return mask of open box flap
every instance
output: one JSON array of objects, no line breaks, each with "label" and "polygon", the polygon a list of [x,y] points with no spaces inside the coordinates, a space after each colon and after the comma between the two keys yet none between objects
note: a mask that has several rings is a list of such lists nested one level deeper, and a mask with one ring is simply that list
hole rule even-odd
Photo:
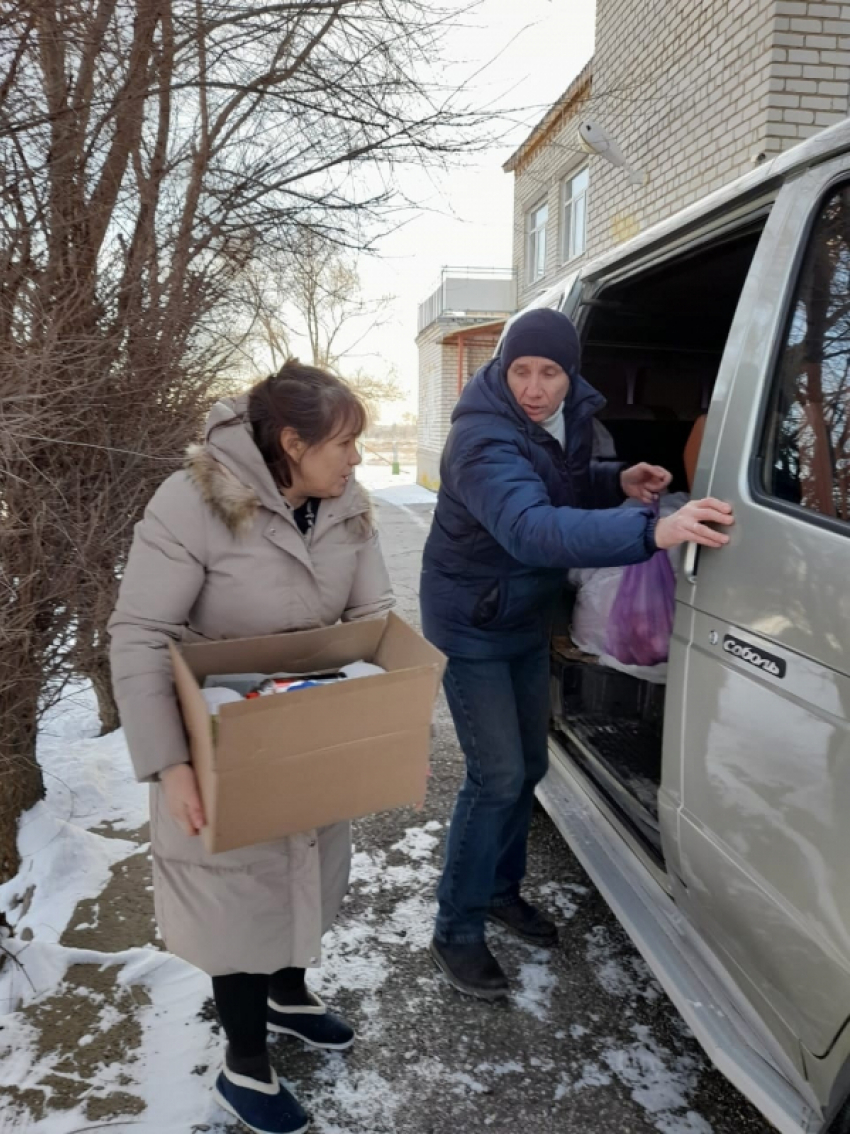
[{"label": "open box flap", "polygon": [[212,674],[247,672],[272,673],[285,670],[296,673],[306,673],[321,669],[335,669],[359,660],[373,661],[386,627],[385,620],[371,620],[320,629],[269,636],[187,644],[183,648],[183,656],[199,683]]}]

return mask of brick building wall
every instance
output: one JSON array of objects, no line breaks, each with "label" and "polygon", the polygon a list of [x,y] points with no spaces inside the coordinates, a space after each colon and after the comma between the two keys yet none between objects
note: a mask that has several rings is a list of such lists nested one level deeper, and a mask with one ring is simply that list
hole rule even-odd
[{"label": "brick building wall", "polygon": [[[650,6],[631,0],[597,0],[596,54],[592,63],[507,165],[515,172],[514,263],[518,273],[520,306],[570,269],[562,251],[562,188],[565,178],[584,166],[589,169],[587,255],[600,254],[749,170],[755,164],[847,116],[850,73],[850,4],[816,3],[805,0],[657,0]],[[633,187],[624,171],[580,149],[575,138],[578,122],[585,118],[595,120],[616,140],[630,164],[648,174],[648,184]],[[526,228],[528,212],[544,199],[549,205],[545,277],[535,281],[529,279]]]},{"label": "brick building wall", "polygon": [[[597,0],[596,52],[593,61],[577,76],[505,166],[515,174],[513,256],[520,308],[580,264],[583,257],[603,253],[812,134],[846,117],[850,108],[850,4],[794,0],[616,0]],[[420,334],[420,482],[434,487],[438,483],[439,461],[457,395],[457,345],[452,340],[451,320],[440,319]],[[586,118],[596,122],[618,143],[630,165],[648,175],[645,184],[632,185],[625,171],[581,150],[577,138],[577,125]],[[585,252],[575,255],[564,239],[564,185],[584,169],[588,174]],[[543,202],[547,207],[545,270],[541,278],[530,278],[528,248],[528,216]],[[466,363],[470,374],[491,355],[477,347]]]},{"label": "brick building wall", "polygon": [[463,378],[465,382],[492,357],[499,335],[499,330],[474,334],[474,324],[462,324],[455,320],[441,319],[427,327],[417,338],[419,353],[419,411],[417,461],[417,479],[423,486],[436,490],[439,486],[439,467],[443,448],[450,426],[450,421],[458,396],[458,358],[459,346],[455,336],[459,330],[464,330],[475,336],[463,347]]},{"label": "brick building wall", "polygon": [[424,330],[417,340],[419,355],[419,391],[417,464],[419,482],[428,487],[436,487],[439,479],[439,463],[453,405],[450,377],[445,362],[442,340],[444,333],[436,322]]},{"label": "brick building wall", "polygon": [[847,116],[850,111],[848,88],[850,84],[850,3],[808,3],[801,0],[781,0],[776,4],[773,61],[768,107],[769,135],[767,147],[770,152],[780,150]]},{"label": "brick building wall", "polygon": [[[578,123],[591,112],[593,80],[589,66],[572,84],[542,123],[547,132],[540,144],[531,148],[516,169],[514,196],[513,266],[517,274],[519,307],[523,306],[550,281],[569,270],[569,264],[560,247],[562,231],[560,213],[563,185],[567,177],[589,167],[589,156],[580,149],[575,136]],[[543,280],[529,280],[527,257],[527,219],[531,210],[543,202],[547,202],[549,215],[546,245],[546,271]],[[590,195],[594,191],[591,171]]]}]

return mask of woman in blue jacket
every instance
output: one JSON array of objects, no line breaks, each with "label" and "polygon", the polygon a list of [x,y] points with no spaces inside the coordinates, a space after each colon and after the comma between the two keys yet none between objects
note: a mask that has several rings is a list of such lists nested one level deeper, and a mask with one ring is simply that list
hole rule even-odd
[{"label": "woman in blue jacket", "polygon": [[[456,408],[441,467],[441,486],[433,526],[425,547],[421,588],[422,621],[426,637],[448,655],[445,691],[466,762],[466,774],[450,827],[431,954],[458,990],[489,1000],[507,995],[508,981],[485,941],[485,922],[495,922],[536,945],[556,944],[557,927],[520,896],[535,787],[546,773],[548,756],[550,614],[568,568],[623,565],[644,561],[658,550],[689,542],[720,548],[729,538],[705,525],[732,523],[730,506],[714,500],[693,501],[673,515],[657,521],[651,504],[672,479],[665,470],[644,463],[629,469],[592,459],[593,418],[605,401],[579,374],[579,340],[571,321],[559,312],[538,308],[518,318],[507,331],[500,357],[486,364],[466,387]],[[627,496],[643,501],[647,508],[619,508]]]}]

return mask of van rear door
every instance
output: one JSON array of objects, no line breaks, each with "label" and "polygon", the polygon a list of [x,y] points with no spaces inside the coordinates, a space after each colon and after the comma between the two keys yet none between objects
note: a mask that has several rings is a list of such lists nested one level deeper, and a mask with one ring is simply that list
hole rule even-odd
[{"label": "van rear door", "polygon": [[721,551],[687,551],[686,568],[692,579],[681,578],[670,669],[661,802],[662,835],[674,892],[769,1027],[790,1051],[798,1038],[816,1056],[825,1053],[850,1013],[850,496],[850,158],[846,155],[807,171],[783,187],[761,239],[732,327],[712,403],[694,494],[717,496],[734,504],[737,522],[731,545]]}]

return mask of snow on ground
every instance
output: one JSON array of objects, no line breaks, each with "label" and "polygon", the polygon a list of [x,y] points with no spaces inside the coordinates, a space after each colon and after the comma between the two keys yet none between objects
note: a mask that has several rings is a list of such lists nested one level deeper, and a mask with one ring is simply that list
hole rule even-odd
[{"label": "snow on ground", "polygon": [[[147,847],[138,836],[147,819],[147,789],[133,782],[122,732],[100,739],[91,691],[79,687],[46,719],[38,747],[47,785],[47,797],[22,818],[20,835],[21,869],[17,877],[0,889],[0,905],[15,933],[3,942],[10,956],[0,971],[0,1128],[36,1134],[66,1134],[87,1127],[93,1114],[89,1104],[118,1090],[137,1098],[139,1114],[125,1125],[159,1134],[183,1134],[199,1126],[212,1131],[223,1117],[212,1101],[209,1086],[220,1059],[221,1045],[204,1013],[210,990],[207,977],[152,945],[116,952],[78,949],[61,943],[79,903],[96,900],[108,883],[114,866]],[[351,887],[368,895],[391,895],[394,907],[385,919],[367,909],[365,915],[341,919],[326,940],[326,961],[314,984],[330,1000],[342,992],[359,994],[366,1023],[361,1036],[380,1029],[380,991],[390,970],[381,953],[389,945],[421,950],[426,944],[433,914],[431,898],[442,825],[432,821],[419,828],[409,828],[391,849],[392,863],[382,851],[355,854]],[[114,970],[114,986],[131,992],[140,1032],[127,1063],[102,1067],[84,1087],[80,1106],[51,1110],[52,1055],[42,1056],[37,1025],[39,1008],[69,989],[65,979],[76,964]],[[317,1129],[338,1134],[380,1112],[385,1119],[399,1103],[377,1072],[349,1071],[340,1057],[326,1057],[315,1082],[323,1114],[338,1116],[345,1126],[324,1118]],[[120,1013],[98,993],[85,993],[95,1007],[93,1031],[110,1031]],[[46,1113],[31,1107],[32,1097],[46,1094]],[[95,1038],[89,1033],[76,1037],[77,1049],[88,1048]]]},{"label": "snow on ground", "polygon": [[[224,1130],[209,1089],[220,1059],[220,1044],[208,1013],[209,983],[203,975],[151,944],[116,952],[77,949],[61,942],[79,901],[98,899],[115,865],[146,848],[139,835],[145,822],[147,790],[133,783],[121,733],[99,739],[92,697],[80,688],[46,721],[39,746],[48,784],[47,798],[24,817],[19,838],[24,861],[19,877],[0,889],[0,908],[7,913],[16,935],[5,943],[21,964],[8,960],[0,974],[0,1128],[28,1134],[69,1134],[87,1127],[116,1096],[128,1100],[124,1116],[111,1119],[109,1128],[152,1134]],[[390,954],[422,952],[430,938],[443,823],[432,820],[409,828],[387,850],[363,849],[354,856],[352,892],[358,899],[358,913],[345,912],[326,940],[325,965],[316,976],[316,987],[326,999],[358,998],[361,1043],[379,1042],[383,1025],[382,991],[391,971]],[[446,1096],[469,1099],[490,1094],[493,1081],[528,1072],[520,1051],[500,1063],[482,1062],[463,1071],[410,1049],[390,1083],[378,1070],[354,1066],[338,1056],[320,1056],[311,1083],[318,1134],[342,1134],[371,1127],[393,1131],[400,1111],[423,1084],[437,1084]],[[661,1134],[710,1134],[711,1128],[686,1104],[700,1067],[694,1058],[664,1052],[644,1028],[634,1025],[629,1045],[607,1045],[567,1071],[551,1060],[553,1101],[618,1082],[627,1088]],[[76,1105],[51,1105],[56,1059],[39,1034],[40,1009],[71,991],[92,1016],[63,1075],[78,1079]],[[612,946],[600,930],[584,943],[601,988],[626,999],[655,995],[646,972],[613,956]],[[519,969],[514,1008],[546,1024],[557,980],[545,951],[528,949]],[[80,1072],[76,1061],[125,1015],[131,1005],[137,1030],[128,1058]],[[551,882],[541,889],[563,922],[572,917],[585,888]],[[103,967],[110,993],[70,987],[72,966]],[[427,1011],[439,986],[432,982],[411,991],[408,1011]],[[46,1096],[46,1106],[26,1106],[40,1092]],[[574,1024],[573,1038],[584,1030]]]},{"label": "snow on ground", "polygon": [[[355,1021],[360,1041],[349,1057],[282,1050],[278,1065],[314,1114],[316,1134],[450,1134],[459,1129],[509,1134],[518,1113],[539,1118],[528,1134],[576,1134],[610,1112],[607,1128],[666,1134],[715,1134],[754,1129],[732,1117],[715,1129],[692,1108],[705,1065],[641,960],[608,922],[599,925],[592,891],[561,866],[538,882],[534,896],[557,916],[566,937],[563,953],[554,955],[496,937],[498,953],[509,961],[516,992],[503,1010],[469,1004],[437,980],[425,953],[433,926],[434,896],[452,789],[434,781],[428,814],[400,821],[392,817],[359,828],[350,894],[325,944],[323,969],[310,976],[319,991]],[[146,788],[134,783],[122,733],[100,738],[92,692],[82,685],[48,716],[40,736],[39,753],[47,785],[47,798],[22,818],[20,837],[22,870],[0,890],[0,907],[14,931],[0,943],[10,956],[0,967],[0,1132],[66,1134],[107,1128],[119,1134],[226,1134],[236,1130],[215,1107],[210,1089],[222,1055],[207,977],[162,950],[150,921]],[[387,508],[395,583],[416,592],[417,554],[426,503],[409,469],[395,479],[387,469],[368,465],[363,479],[378,496],[401,506]],[[438,758],[458,762],[453,734],[441,709]],[[657,1034],[646,1026],[647,1014],[667,1012]]]},{"label": "snow on ground", "polygon": [[[42,1091],[52,1069],[38,1053],[40,1037],[22,1008],[35,1007],[62,992],[70,967],[83,964],[117,969],[116,986],[135,993],[140,1036],[127,1066],[104,1067],[86,1087],[85,1102],[107,1095],[117,1087],[139,1099],[142,1116],[126,1123],[151,1134],[183,1134],[200,1124],[211,1131],[223,1117],[212,1101],[209,1085],[220,1059],[221,1041],[213,1035],[203,1009],[210,993],[208,979],[178,959],[151,946],[115,953],[76,949],[59,943],[79,902],[97,898],[109,880],[110,868],[141,848],[137,841],[114,834],[141,829],[147,814],[147,789],[133,783],[122,733],[98,739],[92,699],[80,689],[46,723],[39,749],[48,784],[47,798],[24,817],[19,841],[24,863],[17,878],[0,889],[0,910],[7,912],[16,935],[3,943],[18,962],[9,960],[0,971],[0,1128],[43,1134],[68,1134],[86,1126],[92,1114],[80,1106],[31,1119],[17,1104],[30,1093]],[[360,994],[366,1021],[361,1037],[380,1027],[380,990],[389,972],[381,950],[389,944],[421,950],[433,915],[429,893],[438,874],[434,859],[442,825],[433,821],[420,828],[409,828],[392,849],[394,861],[388,865],[385,852],[356,854],[351,886],[368,894],[391,894],[395,906],[387,919],[372,913],[341,920],[326,939],[326,961],[314,984],[330,1000],[343,990]],[[401,1104],[388,1096],[389,1086],[377,1073],[348,1070],[340,1057],[327,1056],[316,1080],[322,1112],[360,1122]],[[107,1032],[115,1022],[115,1008],[102,1003],[96,1026]],[[332,1134],[350,1129],[325,1120],[318,1128]],[[93,1037],[83,1034],[76,1046],[88,1047]],[[19,900],[28,893],[25,911]]]},{"label": "snow on ground", "polygon": [[373,495],[377,498],[400,507],[406,507],[412,505],[434,505],[436,501],[436,494],[415,483],[410,484],[394,483],[374,490]]},{"label": "snow on ground", "polygon": [[128,773],[127,755],[122,733],[99,739],[95,700],[89,688],[79,685],[47,716],[39,736],[38,755],[44,774],[47,797],[24,815],[20,823],[19,848],[22,864],[17,877],[0,888],[0,911],[6,912],[16,936],[4,944],[7,951],[20,957],[20,964],[8,963],[0,970],[0,1012],[30,1000],[55,986],[75,954],[58,944],[80,901],[97,898],[110,879],[112,867],[140,849],[134,834],[147,820],[147,789],[137,784]]},{"label": "snow on ground", "polygon": [[373,459],[359,467],[357,471],[357,479],[374,496],[383,501],[402,507],[413,505],[432,505],[436,503],[436,494],[424,488],[416,483],[416,467],[409,465],[402,465],[399,474],[393,476],[391,464]]}]

